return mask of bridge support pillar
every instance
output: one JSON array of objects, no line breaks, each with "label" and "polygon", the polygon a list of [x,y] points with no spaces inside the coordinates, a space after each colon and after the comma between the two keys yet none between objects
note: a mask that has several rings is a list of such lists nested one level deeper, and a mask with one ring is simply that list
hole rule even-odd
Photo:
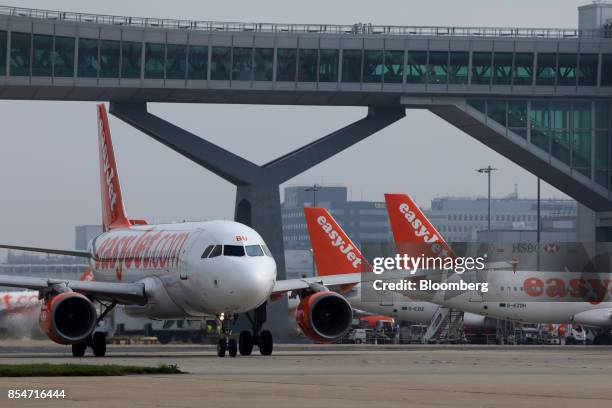
[{"label": "bridge support pillar", "polygon": [[[279,185],[318,164],[395,122],[405,116],[405,108],[370,108],[366,117],[300,148],[261,166],[255,164],[148,112],[146,103],[126,103],[110,102],[110,113],[175,151],[237,186],[235,213],[235,220],[250,226],[257,230],[267,243],[276,260],[278,271],[278,279],[286,279],[283,242]],[[285,300],[273,303],[268,314],[269,318],[266,325],[278,338],[288,338],[287,304]]]}]

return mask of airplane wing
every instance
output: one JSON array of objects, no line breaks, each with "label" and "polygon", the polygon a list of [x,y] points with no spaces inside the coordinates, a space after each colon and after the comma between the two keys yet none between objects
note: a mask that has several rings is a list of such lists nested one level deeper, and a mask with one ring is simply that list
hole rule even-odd
[{"label": "airplane wing", "polygon": [[122,304],[134,304],[143,305],[147,302],[145,291],[144,283],[121,283],[56,279],[51,279],[4,275],[0,275],[0,286],[30,289],[37,290],[43,290],[54,285],[64,285],[77,292],[87,295],[93,295],[100,299],[115,301]]},{"label": "airplane wing", "polygon": [[361,273],[349,273],[347,274],[341,274],[294,279],[282,280],[276,282],[273,290],[273,294],[278,294],[294,290],[307,289],[315,285],[321,285],[326,287],[360,283],[362,279]]},{"label": "airplane wing", "polygon": [[10,245],[0,245],[0,249],[10,249],[24,251],[45,253],[63,255],[79,257],[90,258],[92,257],[91,253],[87,251],[81,251],[65,250],[53,249],[34,247],[16,246]]}]

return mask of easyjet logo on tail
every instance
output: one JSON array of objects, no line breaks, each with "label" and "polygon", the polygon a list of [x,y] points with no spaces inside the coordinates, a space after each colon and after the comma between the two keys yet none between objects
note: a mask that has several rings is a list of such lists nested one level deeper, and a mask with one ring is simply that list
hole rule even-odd
[{"label": "easyjet logo on tail", "polygon": [[355,249],[352,244],[345,241],[342,236],[328,221],[326,217],[321,214],[317,219],[317,223],[329,238],[332,246],[336,248],[341,253],[342,253],[355,269],[359,269],[362,261],[360,256],[356,255]]},{"label": "easyjet logo on tail", "polygon": [[115,205],[117,197],[114,187],[113,180],[115,176],[113,167],[111,167],[109,157],[105,134],[103,121],[99,119],[99,137],[100,145],[102,156],[102,162],[104,178],[106,185],[110,206],[111,214],[114,214]]},{"label": "easyjet logo on tail", "polygon": [[433,243],[438,241],[439,239],[438,235],[430,231],[420,218],[412,211],[407,203],[401,203],[398,208],[400,212],[409,223],[412,228],[413,228],[415,236],[422,238],[425,243]]}]

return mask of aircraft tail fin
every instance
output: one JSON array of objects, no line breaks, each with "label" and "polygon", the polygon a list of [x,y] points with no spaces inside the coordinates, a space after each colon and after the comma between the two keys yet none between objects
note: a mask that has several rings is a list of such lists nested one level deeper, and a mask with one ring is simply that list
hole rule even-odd
[{"label": "aircraft tail fin", "polygon": [[366,259],[364,259],[358,247],[354,244],[328,211],[324,208],[310,207],[305,207],[304,211],[318,276],[322,276],[351,273],[359,273],[372,270],[370,265]]},{"label": "aircraft tail fin", "polygon": [[125,213],[116,165],[109,127],[106,109],[104,104],[97,105],[98,117],[98,136],[100,163],[100,174],[103,222],[103,229],[106,231],[116,228],[124,228],[132,225]]},{"label": "aircraft tail fin", "polygon": [[451,257],[455,257],[455,254],[439,232],[434,227],[412,199],[406,194],[385,194],[386,205],[394,240],[396,245],[397,251],[400,255],[418,256],[423,255],[428,256]]}]

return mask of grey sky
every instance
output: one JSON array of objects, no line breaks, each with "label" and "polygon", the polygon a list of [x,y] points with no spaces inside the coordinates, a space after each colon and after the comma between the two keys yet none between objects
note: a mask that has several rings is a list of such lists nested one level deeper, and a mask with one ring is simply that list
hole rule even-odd
[{"label": "grey sky", "polygon": [[[0,101],[3,141],[0,151],[0,242],[65,247],[73,247],[74,224],[100,223],[99,184],[94,103]],[[428,206],[431,198],[441,195],[485,195],[487,181],[473,169],[490,163],[500,169],[494,176],[493,196],[503,196],[513,191],[516,182],[521,196],[534,197],[536,180],[532,175],[426,111],[408,111],[405,119],[289,182],[293,184],[314,183],[348,184],[353,199],[381,200],[384,192],[410,192],[420,205]],[[577,7],[587,2],[570,0],[506,1],[477,0],[416,2],[388,0],[384,2],[360,1],[253,1],[235,0],[230,2],[113,0],[86,2],[74,0],[24,0],[10,4],[16,6],[109,14],[208,20],[351,24],[357,22],[398,25],[419,25],[573,27],[577,25]],[[110,123],[126,207],[130,216],[155,222],[189,219],[233,218],[234,187],[111,116]],[[363,108],[154,104],[150,108],[153,112],[257,163],[264,163],[362,117],[367,111]],[[561,193],[546,185],[543,194],[548,197],[564,197]]]}]

